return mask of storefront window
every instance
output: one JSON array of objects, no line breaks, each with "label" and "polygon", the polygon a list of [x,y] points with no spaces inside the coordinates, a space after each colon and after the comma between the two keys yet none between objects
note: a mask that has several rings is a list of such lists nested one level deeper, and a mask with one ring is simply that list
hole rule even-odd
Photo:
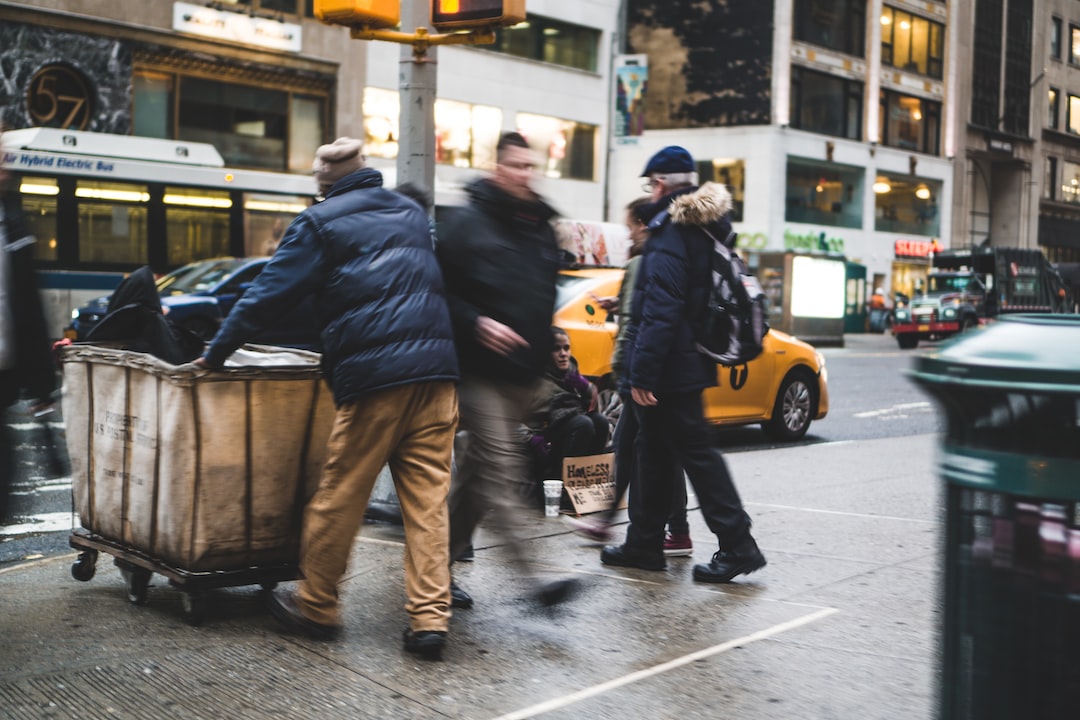
[{"label": "storefront window", "polygon": [[940,181],[914,178],[910,176],[895,176],[880,173],[874,182],[875,202],[875,231],[934,237],[940,236],[939,201],[942,185]]},{"label": "storefront window", "polygon": [[142,137],[169,138],[171,134],[174,81],[173,76],[161,73],[145,72],[135,72],[133,80],[134,104],[134,134]]},{"label": "storefront window", "polygon": [[733,205],[730,220],[734,222],[741,222],[743,218],[745,191],[745,162],[740,159],[717,158],[712,160],[698,161],[697,168],[700,183],[713,182],[725,185],[732,195]]},{"label": "storefront window", "polygon": [[794,15],[794,39],[811,43],[860,57],[865,57],[865,10],[866,4],[864,0],[795,0]]},{"label": "storefront window", "polygon": [[517,114],[517,128],[533,148],[543,155],[541,170],[547,177],[586,180],[595,180],[596,126],[544,116],[525,114]]},{"label": "storefront window", "polygon": [[940,79],[943,75],[944,41],[944,25],[888,6],[883,8],[880,20],[882,32],[882,64]]},{"label": "storefront window", "polygon": [[34,255],[37,260],[47,262],[55,262],[58,258],[57,227],[57,197],[60,191],[56,179],[28,176],[24,176],[21,181],[19,190],[22,196],[22,204],[29,230],[37,240],[34,246]]},{"label": "storefront window", "polygon": [[310,172],[312,160],[317,149],[322,143],[325,124],[324,113],[325,103],[323,98],[299,96],[293,96],[290,108],[289,131],[289,148],[288,171],[296,173]]},{"label": "storefront window", "polygon": [[288,122],[288,93],[280,91],[182,76],[180,88],[178,139],[212,143],[219,149],[227,165],[233,165],[274,170],[286,170],[285,145]]},{"label": "storefront window", "polygon": [[785,221],[841,227],[858,228],[862,227],[862,202],[865,171],[861,168],[852,167],[801,159],[789,158],[787,165]]},{"label": "storefront window", "polygon": [[148,187],[143,185],[78,180],[75,193],[78,209],[78,233],[79,243],[78,258],[80,262],[138,265],[147,264],[147,204],[149,200]]},{"label": "storefront window", "polygon": [[530,14],[524,22],[496,31],[496,42],[492,45],[483,45],[479,47],[520,57],[596,72],[598,51],[601,34],[599,30]]},{"label": "storefront window", "polygon": [[[486,168],[494,165],[494,151],[502,127],[502,111],[496,108],[440,99],[435,101],[436,149],[436,162],[466,168]],[[396,158],[399,150],[398,133],[400,122],[400,109],[397,91],[369,87],[365,89],[363,106],[365,141],[365,152],[368,156],[390,159]]]},{"label": "storefront window", "polygon": [[1061,199],[1062,201],[1074,204],[1080,204],[1080,164],[1066,161],[1062,162]]},{"label": "storefront window", "polygon": [[882,90],[881,97],[880,135],[882,145],[902,148],[935,155],[939,154],[941,105],[921,98]]},{"label": "storefront window", "polygon": [[842,78],[793,66],[790,118],[793,128],[853,139],[861,139],[863,84]]}]

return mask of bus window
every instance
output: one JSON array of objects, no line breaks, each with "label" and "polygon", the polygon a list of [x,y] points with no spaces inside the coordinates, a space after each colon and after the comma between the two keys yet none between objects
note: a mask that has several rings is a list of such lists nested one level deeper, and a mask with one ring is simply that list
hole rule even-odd
[{"label": "bus window", "polygon": [[297,215],[305,210],[309,204],[308,199],[300,196],[290,197],[279,195],[272,196],[247,193],[244,200],[245,244],[245,253],[251,256],[272,255],[283,237],[288,226]]},{"label": "bus window", "polygon": [[23,208],[30,232],[39,240],[34,247],[35,258],[39,261],[56,262],[58,258],[57,222],[57,197],[59,193],[58,181],[52,178],[26,176],[21,181],[20,187]]},{"label": "bus window", "polygon": [[147,263],[147,204],[149,200],[148,186],[124,183],[81,180],[77,182],[75,194],[78,201],[78,216],[79,260],[83,262],[142,265]]},{"label": "bus window", "polygon": [[209,190],[166,186],[165,192],[167,259],[169,265],[182,265],[195,261],[229,254],[229,213],[232,203],[228,191]]}]

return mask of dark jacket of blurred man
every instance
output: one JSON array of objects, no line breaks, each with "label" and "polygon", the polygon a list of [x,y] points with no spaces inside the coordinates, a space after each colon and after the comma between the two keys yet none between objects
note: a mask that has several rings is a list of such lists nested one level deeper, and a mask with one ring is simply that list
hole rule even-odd
[{"label": "dark jacket of blurred man", "polygon": [[[459,390],[462,427],[470,438],[450,496],[451,558],[458,558],[469,547],[476,524],[490,510],[484,521],[505,540],[509,552],[533,582],[540,601],[546,604],[561,602],[571,593],[572,583],[566,579],[541,585],[519,535],[522,509],[516,484],[525,480],[527,459],[518,432],[526,419],[537,382],[552,352],[550,331],[558,266],[558,248],[551,221],[555,211],[532,190],[537,158],[519,133],[507,133],[498,141],[495,173],[468,186],[469,202],[440,230],[437,251],[445,278],[462,372]],[[464,590],[454,586],[454,607],[471,607],[473,600]]]},{"label": "dark jacket of blurred man", "polygon": [[24,219],[18,194],[7,190],[9,173],[0,167],[0,522],[7,515],[10,484],[15,480],[14,445],[7,427],[5,412],[25,392],[34,403],[32,410],[41,411],[52,406],[51,394],[56,390],[56,372],[51,353],[33,262],[35,239],[30,233]]},{"label": "dark jacket of blurred man", "polygon": [[389,462],[404,520],[406,593],[410,626],[405,635],[405,648],[428,658],[438,658],[445,643],[450,611],[447,498],[450,482],[451,451],[457,422],[457,362],[449,313],[425,213],[414,201],[382,187],[382,174],[365,166],[361,141],[343,137],[317,150],[313,173],[325,200],[295,218],[273,257],[229,315],[199,364],[219,367],[233,351],[306,297],[312,295],[321,332],[323,369],[337,408],[320,486],[304,512],[300,565],[304,578],[296,595],[276,594],[270,602],[274,616],[292,629],[327,640],[336,636],[341,624],[337,591],[376,478]]},{"label": "dark jacket of blurred man", "polygon": [[744,510],[722,455],[714,446],[702,407],[702,390],[717,383],[716,363],[697,349],[695,335],[707,306],[712,277],[713,237],[726,241],[730,234],[731,195],[722,185],[708,184],[701,188],[695,187],[695,163],[686,149],[673,145],[656,152],[643,171],[654,202],[648,227],[650,232],[633,297],[625,361],[631,388],[632,408],[638,420],[638,467],[629,503],[630,524],[624,544],[605,547],[600,558],[605,564],[655,570],[665,569],[664,529],[672,496],[671,483],[677,481],[669,470],[673,459],[685,470],[697,495],[707,525],[719,540],[720,548],[708,563],[694,566],[693,578],[705,582],[725,582],[765,566],[765,560],[750,532],[750,518]]}]

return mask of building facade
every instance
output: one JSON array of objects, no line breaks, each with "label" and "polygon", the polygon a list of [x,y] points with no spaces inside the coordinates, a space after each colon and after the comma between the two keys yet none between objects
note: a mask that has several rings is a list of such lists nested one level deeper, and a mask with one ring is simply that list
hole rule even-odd
[{"label": "building facade", "polygon": [[[227,0],[191,3],[168,0],[122,3],[99,0],[4,0],[0,2],[0,46],[5,48],[0,70],[0,118],[11,130],[36,126],[211,143],[220,151],[226,166],[307,175],[316,146],[342,135],[363,137],[371,164],[387,173],[387,185],[394,185],[399,136],[397,99],[402,45],[352,39],[347,28],[322,24],[313,17],[313,0]],[[618,13],[618,0],[530,0],[528,22],[500,32],[493,47],[442,47],[431,54],[439,68],[436,106],[436,203],[442,205],[461,202],[463,184],[492,166],[495,142],[502,131],[522,130],[543,156],[541,190],[565,217],[600,221],[604,212],[610,51]]]},{"label": "building facade", "polygon": [[955,75],[952,7],[942,0],[775,0],[771,3],[666,3],[653,0],[628,0],[626,52],[648,55],[649,73],[644,134],[633,142],[614,146],[608,202],[616,209],[641,193],[639,175],[649,154],[667,144],[682,144],[698,159],[700,179],[724,182],[736,199],[735,225],[743,248],[752,254],[793,253],[840,256],[866,268],[865,282],[848,282],[845,301],[852,311],[859,309],[873,287],[909,294],[926,270],[926,255],[935,244],[947,246],[953,236],[954,138],[947,121],[955,111]]}]

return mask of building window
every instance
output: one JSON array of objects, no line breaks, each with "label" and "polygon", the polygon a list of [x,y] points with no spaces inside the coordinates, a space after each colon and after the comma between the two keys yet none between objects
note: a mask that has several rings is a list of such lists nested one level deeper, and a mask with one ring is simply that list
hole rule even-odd
[{"label": "building window", "polygon": [[1075,65],[1080,64],[1080,28],[1071,24],[1069,28],[1070,36],[1069,63]]},{"label": "building window", "polygon": [[225,82],[149,69],[135,71],[133,81],[133,131],[139,136],[212,143],[222,155],[226,165],[298,173],[309,173],[314,150],[326,139],[327,96],[293,92],[288,89]]},{"label": "building window", "polygon": [[865,57],[865,0],[795,0],[794,17],[794,38],[859,57]]},{"label": "building window", "polygon": [[938,156],[940,147],[941,104],[916,97],[883,90],[881,94],[880,137],[883,145],[917,151]]},{"label": "building window", "polygon": [[[440,99],[435,102],[436,163],[466,168],[481,168],[494,166],[494,151],[502,126],[502,111],[496,108]],[[389,159],[397,158],[399,149],[400,104],[397,91],[368,87],[364,91],[363,112],[364,116],[365,152],[368,156]]]},{"label": "building window", "polygon": [[1080,134],[1080,97],[1070,94],[1068,97],[1068,105],[1066,115],[1066,131],[1073,134]]},{"label": "building window", "polygon": [[940,181],[885,174],[879,174],[874,184],[875,202],[875,231],[897,233],[933,237],[940,236],[940,225],[938,202],[943,185]]},{"label": "building window", "polygon": [[483,45],[479,47],[516,56],[593,72],[597,71],[598,51],[601,34],[599,30],[530,14],[525,21],[508,28],[496,30],[496,42],[492,45]]},{"label": "building window", "polygon": [[527,140],[533,149],[539,151],[543,157],[541,171],[548,177],[594,181],[597,132],[596,126],[544,116],[519,113],[516,119],[517,128]]},{"label": "building window", "polygon": [[1050,87],[1048,93],[1048,126],[1054,129],[1058,129],[1058,118],[1059,94],[1057,89]]},{"label": "building window", "polygon": [[1049,156],[1046,158],[1044,184],[1044,198],[1051,200],[1057,200],[1057,157]]},{"label": "building window", "polygon": [[862,138],[862,107],[863,87],[862,83],[793,66],[790,119],[794,128],[857,140]]},{"label": "building window", "polygon": [[926,19],[916,15],[885,6],[879,21],[882,27],[882,64],[940,79],[943,75],[944,39],[944,25]]},{"label": "building window", "polygon": [[1000,112],[1001,88],[1001,69],[1003,49],[1001,40],[1003,31],[1003,0],[979,0],[979,12],[975,14],[974,45],[972,77],[972,92],[970,121],[974,126],[998,130]]},{"label": "building window", "polygon": [[1050,45],[1050,58],[1061,60],[1061,40],[1063,28],[1062,19],[1057,17],[1051,17],[1051,28],[1049,41]]},{"label": "building window", "polygon": [[1064,161],[1062,164],[1062,179],[1061,183],[1062,195],[1061,200],[1073,204],[1080,204],[1080,164]]},{"label": "building window", "polygon": [[743,222],[743,216],[745,193],[745,162],[739,159],[715,158],[697,162],[697,169],[700,183],[713,182],[725,185],[732,195],[733,207],[729,219],[734,222]]},{"label": "building window", "polygon": [[862,204],[865,169],[790,157],[787,164],[785,221],[851,228],[862,228]]}]

